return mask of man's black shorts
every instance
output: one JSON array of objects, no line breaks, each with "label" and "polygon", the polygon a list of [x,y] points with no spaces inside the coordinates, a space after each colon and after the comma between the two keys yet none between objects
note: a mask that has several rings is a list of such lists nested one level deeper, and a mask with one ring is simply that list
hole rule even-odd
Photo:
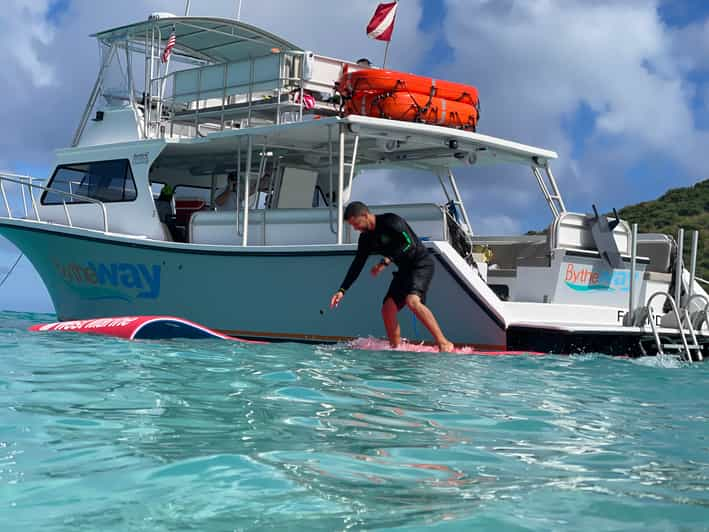
[{"label": "man's black shorts", "polygon": [[425,304],[426,294],[434,273],[434,263],[432,257],[429,255],[417,261],[411,268],[400,269],[393,274],[393,279],[385,296],[384,301],[391,296],[400,311],[405,305],[405,299],[410,294],[417,294]]}]

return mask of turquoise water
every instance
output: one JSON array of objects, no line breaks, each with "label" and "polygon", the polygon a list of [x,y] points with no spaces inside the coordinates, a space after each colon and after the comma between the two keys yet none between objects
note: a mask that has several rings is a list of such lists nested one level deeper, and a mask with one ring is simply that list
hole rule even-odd
[{"label": "turquoise water", "polygon": [[627,360],[600,356],[492,357],[360,351],[341,346],[245,345],[215,341],[130,342],[107,338],[25,332],[27,325],[54,320],[52,315],[0,313],[0,530],[85,531],[152,530],[344,530],[349,529],[454,530],[709,530],[709,363],[689,366],[663,359]]}]

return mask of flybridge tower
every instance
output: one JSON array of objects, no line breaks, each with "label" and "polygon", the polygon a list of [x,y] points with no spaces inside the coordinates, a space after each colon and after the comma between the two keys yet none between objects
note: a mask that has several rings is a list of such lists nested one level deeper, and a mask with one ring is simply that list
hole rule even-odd
[{"label": "flybridge tower", "polygon": [[[148,20],[94,34],[101,46],[101,61],[97,78],[71,145],[86,144],[86,130],[107,129],[105,120],[122,126],[124,140],[172,137],[194,137],[214,131],[266,123],[302,120],[305,93],[317,93],[320,115],[335,115],[338,107],[332,102],[335,93],[334,84],[340,74],[343,62],[319,56],[262,29],[231,19],[204,17],[182,17],[169,13],[151,13]],[[110,73],[120,79],[120,91],[106,81]],[[174,45],[165,59],[164,53],[171,39]],[[94,111],[102,111],[98,118]]]}]

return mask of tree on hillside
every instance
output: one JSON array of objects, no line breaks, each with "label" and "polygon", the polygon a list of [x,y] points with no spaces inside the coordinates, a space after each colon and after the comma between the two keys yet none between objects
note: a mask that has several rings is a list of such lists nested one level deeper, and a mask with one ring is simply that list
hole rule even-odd
[{"label": "tree on hillside", "polygon": [[680,227],[685,228],[684,256],[686,268],[690,268],[691,234],[695,229],[699,231],[699,246],[697,256],[697,276],[705,279],[709,279],[709,179],[696,184],[692,187],[672,189],[656,200],[625,207],[619,210],[620,217],[631,223],[637,223],[639,232],[660,233],[669,234],[676,238]]}]

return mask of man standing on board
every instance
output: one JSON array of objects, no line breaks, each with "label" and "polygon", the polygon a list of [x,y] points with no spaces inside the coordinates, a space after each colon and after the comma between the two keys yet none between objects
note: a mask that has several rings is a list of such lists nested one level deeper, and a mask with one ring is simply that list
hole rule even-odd
[{"label": "man standing on board", "polygon": [[383,259],[371,269],[371,275],[376,276],[394,261],[398,268],[383,301],[382,316],[390,344],[394,349],[401,344],[400,328],[397,318],[398,312],[406,305],[424,325],[435,339],[441,352],[451,352],[454,346],[443,334],[433,314],[424,303],[426,294],[434,272],[434,263],[428,251],[423,245],[404,219],[393,213],[374,215],[363,202],[353,201],[345,208],[344,217],[348,224],[356,230],[361,232],[358,242],[357,253],[340,288],[331,298],[331,308],[337,307],[344,295],[360,274],[369,255],[374,253],[383,255]]}]

